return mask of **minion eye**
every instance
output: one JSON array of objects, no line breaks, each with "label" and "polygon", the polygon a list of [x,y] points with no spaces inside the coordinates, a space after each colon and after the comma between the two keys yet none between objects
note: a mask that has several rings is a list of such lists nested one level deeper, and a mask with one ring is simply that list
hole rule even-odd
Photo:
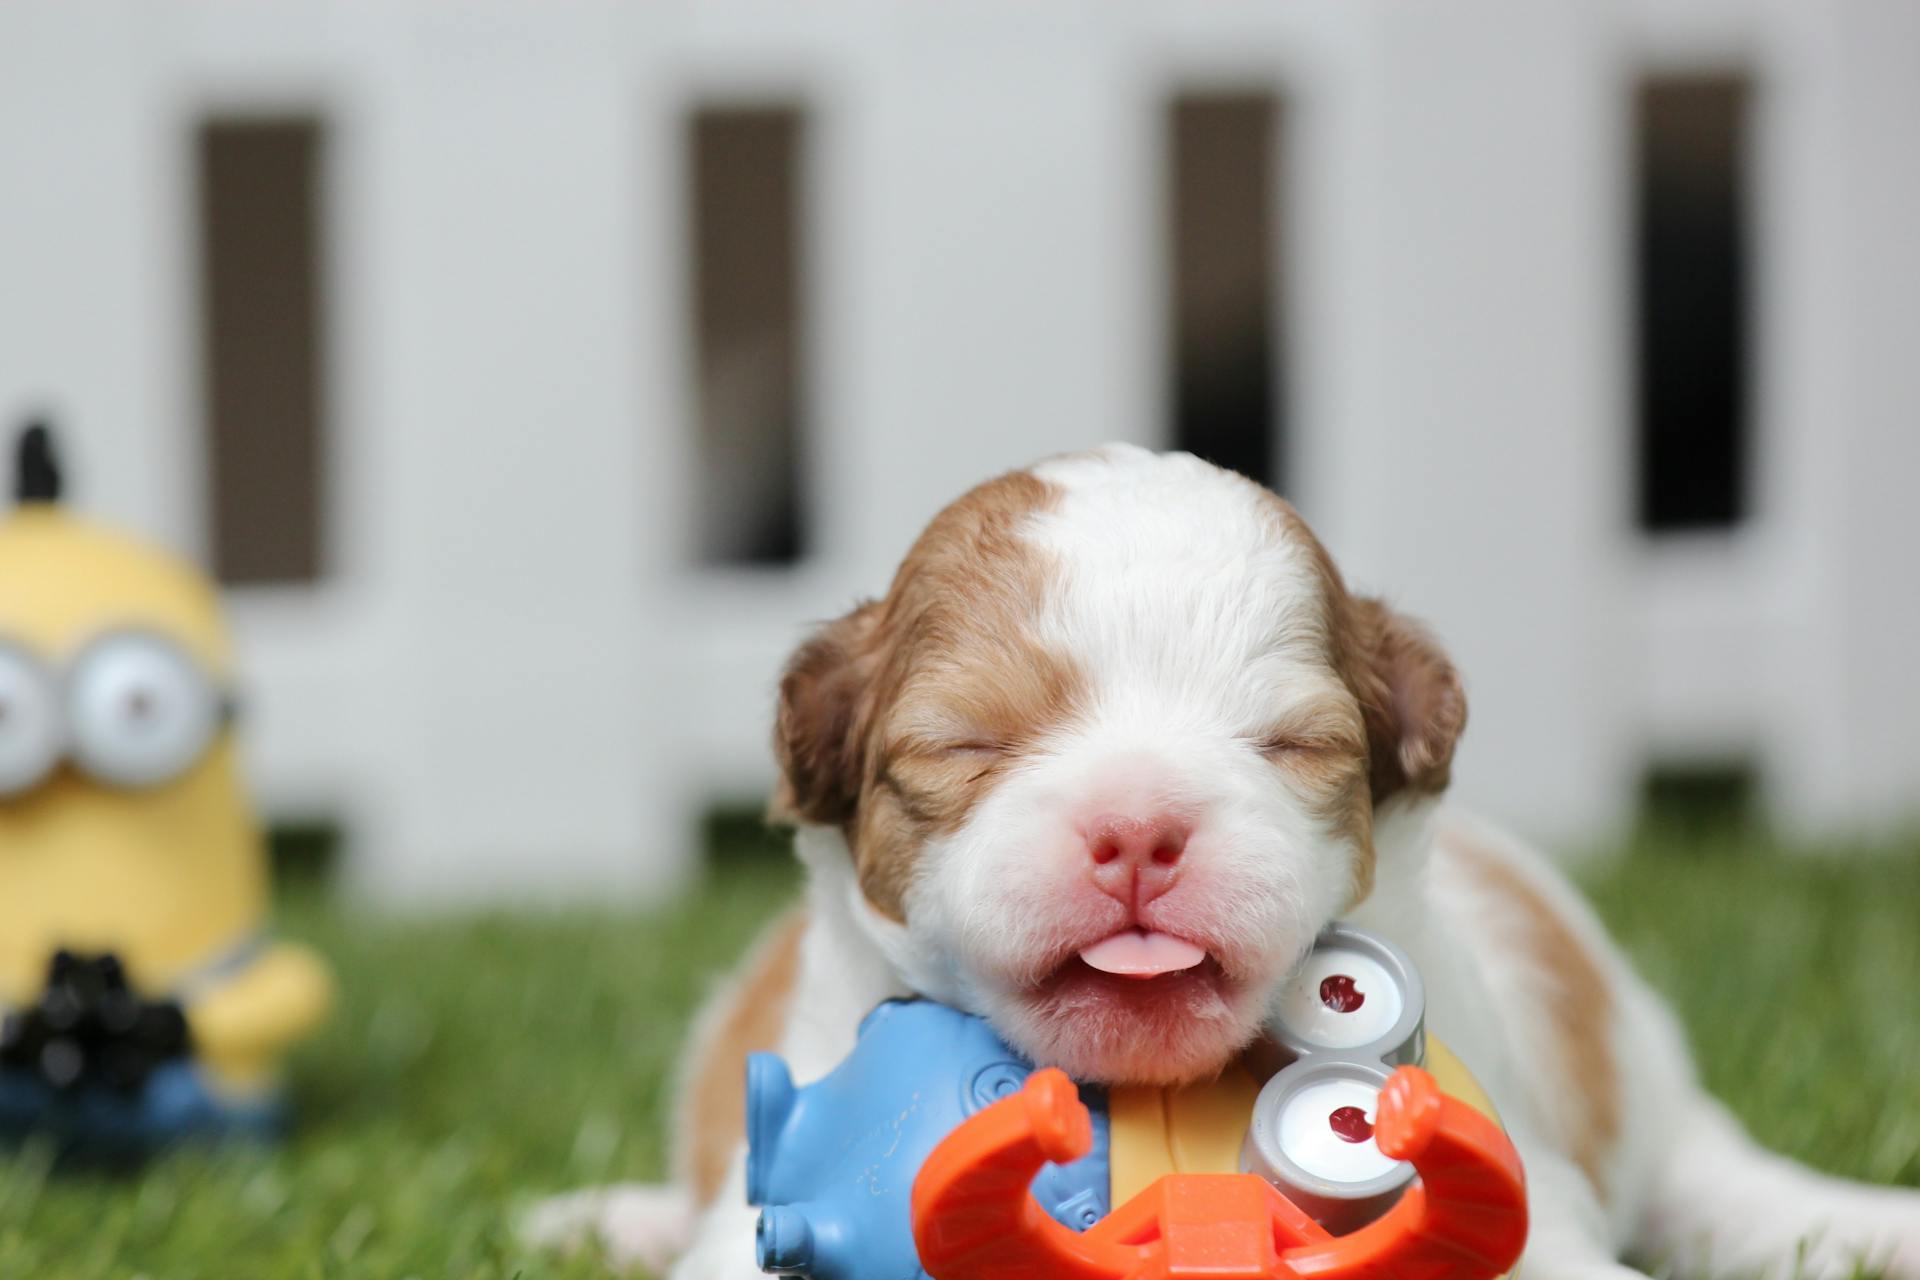
[{"label": "minion eye", "polygon": [[113,634],[97,641],[81,654],[70,673],[67,702],[73,757],[81,769],[101,782],[126,787],[156,786],[184,772],[203,753],[219,727],[222,710],[219,695],[190,658],[172,643],[156,635],[130,632]]},{"label": "minion eye", "polygon": [[57,688],[50,674],[26,652],[0,641],[0,798],[22,794],[42,781],[58,761],[62,746],[61,718]]}]

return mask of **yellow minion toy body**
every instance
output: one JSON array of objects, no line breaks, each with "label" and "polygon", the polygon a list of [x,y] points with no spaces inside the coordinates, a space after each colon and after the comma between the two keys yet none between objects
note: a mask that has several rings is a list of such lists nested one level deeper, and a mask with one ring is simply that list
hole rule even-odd
[{"label": "yellow minion toy body", "polygon": [[279,1119],[278,1067],[287,1048],[315,1028],[331,1002],[331,983],[319,959],[301,947],[267,940],[268,882],[262,837],[242,789],[231,723],[231,657],[215,591],[202,575],[163,552],[70,516],[58,503],[59,484],[43,428],[22,436],[15,508],[0,515],[0,1015],[0,1138],[43,1128],[83,1144],[143,1148],[200,1131],[272,1129]]}]

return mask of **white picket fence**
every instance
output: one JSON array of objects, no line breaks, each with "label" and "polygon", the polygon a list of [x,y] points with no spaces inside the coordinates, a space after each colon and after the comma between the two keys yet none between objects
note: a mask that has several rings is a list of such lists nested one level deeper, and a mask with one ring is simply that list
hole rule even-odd
[{"label": "white picket fence", "polygon": [[[762,793],[774,672],[803,626],[875,590],[926,516],[974,479],[1042,454],[1111,439],[1164,440],[1163,125],[1169,95],[1198,87],[1269,88],[1286,96],[1294,491],[1352,577],[1434,620],[1466,671],[1474,703],[1460,790],[1526,830],[1574,846],[1624,822],[1649,757],[1758,751],[1768,803],[1791,826],[1816,832],[1887,826],[1920,809],[1920,605],[1910,498],[1920,467],[1920,5],[1902,0],[1458,0],[1437,4],[1065,0],[573,2],[18,0],[0,7],[0,406],[57,405],[87,507],[192,551],[203,546],[190,137],[208,112],[316,111],[328,122],[331,576],[312,590],[237,591],[258,783],[275,812],[332,814],[350,832],[355,883],[392,900],[665,892],[692,866],[694,820],[714,799]],[[1647,542],[1630,528],[1627,354],[1629,95],[1644,71],[1731,68],[1754,76],[1758,272],[1756,516],[1732,535]],[[792,570],[693,570],[682,130],[693,103],[796,101],[806,106],[813,554]]]}]

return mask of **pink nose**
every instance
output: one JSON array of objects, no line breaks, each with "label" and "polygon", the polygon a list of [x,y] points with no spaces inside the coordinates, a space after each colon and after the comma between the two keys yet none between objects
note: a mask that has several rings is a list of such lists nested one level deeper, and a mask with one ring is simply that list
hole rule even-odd
[{"label": "pink nose", "polygon": [[1108,895],[1136,907],[1165,893],[1171,886],[1191,831],[1186,823],[1165,815],[1142,819],[1103,814],[1089,822],[1084,830],[1094,884]]}]

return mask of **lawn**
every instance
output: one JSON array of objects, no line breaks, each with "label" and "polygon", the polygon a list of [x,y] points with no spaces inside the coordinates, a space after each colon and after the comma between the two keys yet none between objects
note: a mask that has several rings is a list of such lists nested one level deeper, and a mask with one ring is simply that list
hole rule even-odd
[{"label": "lawn", "polygon": [[[311,886],[287,893],[283,929],[322,947],[338,965],[344,1001],[329,1030],[296,1063],[303,1124],[284,1150],[178,1154],[137,1179],[49,1173],[42,1154],[0,1155],[0,1279],[256,1277],[556,1279],[600,1274],[592,1259],[532,1255],[515,1244],[511,1220],[531,1195],[587,1182],[657,1177],[664,1161],[657,1115],[677,1037],[708,983],[792,891],[794,876],[782,861],[737,855],[716,859],[706,884],[683,902],[646,914],[493,915],[417,922],[346,913]],[[1790,856],[1754,840],[1648,835],[1584,877],[1597,902],[1651,979],[1677,1002],[1694,1036],[1709,1082],[1771,1144],[1835,1172],[1920,1186],[1920,841],[1855,857],[1816,853]]]}]

